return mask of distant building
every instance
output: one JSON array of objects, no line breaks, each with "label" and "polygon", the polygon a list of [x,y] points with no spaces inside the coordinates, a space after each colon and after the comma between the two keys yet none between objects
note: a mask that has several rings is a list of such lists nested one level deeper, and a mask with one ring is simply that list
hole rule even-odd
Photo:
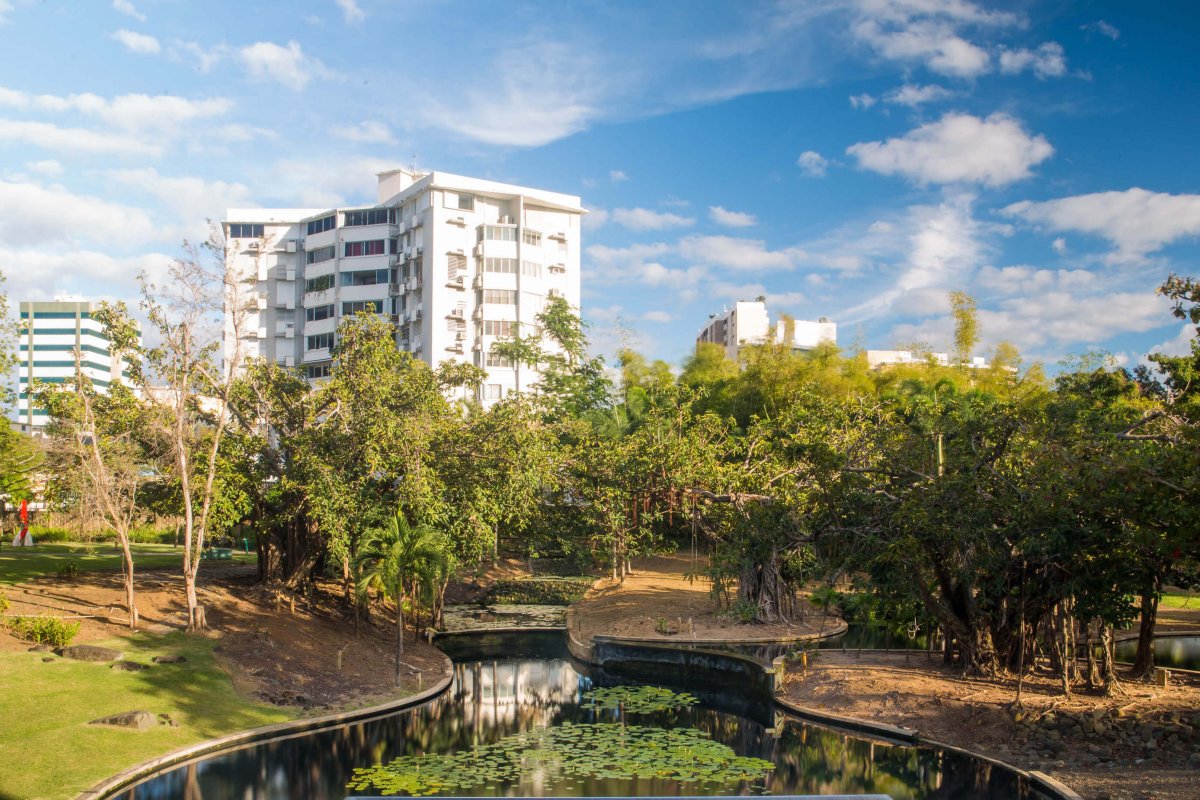
[{"label": "distant building", "polygon": [[[947,366],[951,364],[947,353],[916,353],[906,350],[867,350],[867,359],[869,368],[874,369],[900,365],[916,365],[925,364],[930,358],[938,365]],[[988,365],[984,357],[974,357],[965,365],[974,369],[986,369]]]},{"label": "distant building", "polygon": [[725,308],[721,314],[713,315],[697,337],[697,343],[714,343],[723,347],[729,359],[737,361],[741,347],[772,343],[785,344],[796,350],[810,350],[825,342],[836,343],[837,330],[836,324],[823,318],[813,321],[782,319],[773,327],[764,301],[737,301],[732,308]]},{"label": "distant building", "polygon": [[75,353],[79,352],[79,368],[102,393],[115,381],[128,382],[128,362],[112,357],[108,340],[100,323],[91,316],[100,306],[84,301],[54,301],[50,302],[20,302],[19,307],[19,354],[17,424],[22,432],[36,434],[48,422],[45,410],[35,407],[30,391],[35,381],[48,384],[60,384],[71,381],[75,376],[77,367]]}]

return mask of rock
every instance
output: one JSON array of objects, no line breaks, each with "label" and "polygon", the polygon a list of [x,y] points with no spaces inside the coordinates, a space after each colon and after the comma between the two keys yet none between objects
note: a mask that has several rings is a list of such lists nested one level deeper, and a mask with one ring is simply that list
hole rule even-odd
[{"label": "rock", "polygon": [[49,645],[44,643],[40,643],[28,649],[28,652],[34,653],[47,652],[51,652],[53,648]]},{"label": "rock", "polygon": [[42,658],[43,663],[51,663],[59,660],[52,656],[47,656]]},{"label": "rock", "polygon": [[1094,724],[1094,734],[1101,736],[1105,735],[1109,731],[1108,727],[1101,722],[1097,721]]},{"label": "rock", "polygon": [[119,660],[110,665],[110,669],[128,672],[137,672],[150,668],[146,665],[126,660]]},{"label": "rock", "polygon": [[76,660],[92,662],[108,662],[120,659],[123,654],[119,651],[108,648],[91,645],[74,645],[57,651],[62,657]]},{"label": "rock", "polygon": [[1081,724],[1083,733],[1090,734],[1094,732],[1096,728],[1096,724],[1095,720],[1089,717],[1083,719]]},{"label": "rock", "polygon": [[152,658],[152,662],[159,664],[176,664],[183,663],[187,661],[186,657],[179,655],[160,655]]},{"label": "rock", "polygon": [[87,724],[92,725],[97,725],[126,728],[143,731],[157,726],[158,722],[154,715],[146,711],[130,711],[94,720]]},{"label": "rock", "polygon": [[178,727],[178,723],[174,721],[172,717],[168,714],[164,713],[160,713],[158,717],[161,723],[170,727]]}]

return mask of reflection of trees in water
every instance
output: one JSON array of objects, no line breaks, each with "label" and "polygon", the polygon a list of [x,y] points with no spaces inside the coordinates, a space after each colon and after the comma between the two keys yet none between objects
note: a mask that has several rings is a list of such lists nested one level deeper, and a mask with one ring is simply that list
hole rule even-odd
[{"label": "reflection of trees in water", "polygon": [[[456,664],[453,685],[446,695],[421,708],[375,720],[243,749],[165,773],[125,796],[139,800],[263,797],[345,798],[352,769],[390,761],[398,756],[422,753],[447,753],[493,743],[513,733],[571,722],[617,722],[664,727],[695,727],[743,755],[766,759],[778,765],[765,787],[774,793],[883,793],[895,798],[972,798],[979,800],[1034,797],[1008,772],[968,758],[916,748],[875,743],[783,717],[769,730],[757,721],[696,706],[649,714],[626,714],[619,710],[584,707],[579,698],[592,684],[561,658],[520,661],[484,660]],[[595,778],[555,781],[542,769],[532,769],[514,785],[496,787],[495,791],[531,796],[546,793],[578,795],[676,795],[682,793],[729,792],[730,786],[687,785],[664,779],[619,780]],[[756,787],[742,785],[738,791],[754,791]],[[482,785],[476,794],[493,792]]]}]

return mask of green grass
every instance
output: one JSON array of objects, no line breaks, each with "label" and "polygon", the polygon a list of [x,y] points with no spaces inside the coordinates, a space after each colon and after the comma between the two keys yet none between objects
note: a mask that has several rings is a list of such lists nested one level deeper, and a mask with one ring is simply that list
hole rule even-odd
[{"label": "green grass", "polygon": [[1200,609],[1200,594],[1176,593],[1165,593],[1160,600],[1160,608],[1173,608],[1178,609],[1183,608],[1196,609]]},{"label": "green grass", "polygon": [[[79,573],[95,571],[116,571],[121,569],[121,551],[109,543],[71,543],[38,544],[33,547],[13,547],[7,542],[0,551],[0,584],[20,583],[44,575],[54,576],[62,566],[73,563]],[[131,544],[136,570],[182,566],[182,549],[163,544]],[[233,563],[254,563],[257,555],[253,552],[248,554],[234,551]],[[203,564],[202,570],[209,566],[232,563],[228,561],[214,561]]]},{"label": "green grass", "polygon": [[[127,659],[149,664],[156,654],[182,654],[188,662],[177,665],[153,665],[150,669],[134,673],[111,670],[108,665],[59,659],[43,664],[44,653],[0,653],[0,675],[4,676],[0,697],[0,798],[67,798],[141,761],[218,735],[290,719],[288,711],[244,702],[236,694],[227,675],[216,664],[212,656],[213,640],[175,632],[164,635],[140,633],[100,643],[123,651]],[[132,710],[170,714],[180,727],[162,726],[143,732],[86,725],[92,719]]]}]

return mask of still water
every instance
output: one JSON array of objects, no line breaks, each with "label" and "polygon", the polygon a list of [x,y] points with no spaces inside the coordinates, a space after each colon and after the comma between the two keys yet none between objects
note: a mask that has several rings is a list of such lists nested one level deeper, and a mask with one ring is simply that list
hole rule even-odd
[{"label": "still water", "polygon": [[[1200,636],[1183,636],[1181,637],[1156,637],[1154,646],[1155,650],[1154,662],[1157,667],[1179,669],[1200,670]],[[1133,639],[1116,643],[1115,656],[1118,661],[1132,662],[1136,656],[1137,640]]]},{"label": "still water", "polygon": [[[462,796],[601,796],[877,793],[899,798],[1044,798],[1014,774],[970,758],[924,748],[875,742],[799,721],[773,710],[768,702],[750,702],[739,691],[697,683],[686,687],[692,705],[634,713],[625,708],[590,707],[583,696],[595,687],[630,683],[584,667],[568,657],[561,634],[524,634],[518,637],[491,637],[482,645],[465,640],[454,645],[455,679],[447,693],[421,707],[364,722],[262,743],[201,759],[156,775],[117,796],[130,799],[327,798],[379,795],[377,788],[346,789],[356,770],[418,754],[460,755],[455,763],[465,763],[463,750],[481,753],[477,764],[457,774],[453,793]],[[737,756],[763,759],[775,768],[754,768],[754,774],[692,781],[645,773],[645,763],[663,759],[661,775],[684,775],[697,756],[674,745],[656,750],[655,741],[680,738]],[[572,771],[564,763],[586,763],[599,736],[652,743],[623,757],[640,765],[641,775],[624,775],[622,765],[609,763]],[[593,732],[549,757],[539,748],[571,728]],[[512,757],[519,768],[499,776],[498,759]]]}]

